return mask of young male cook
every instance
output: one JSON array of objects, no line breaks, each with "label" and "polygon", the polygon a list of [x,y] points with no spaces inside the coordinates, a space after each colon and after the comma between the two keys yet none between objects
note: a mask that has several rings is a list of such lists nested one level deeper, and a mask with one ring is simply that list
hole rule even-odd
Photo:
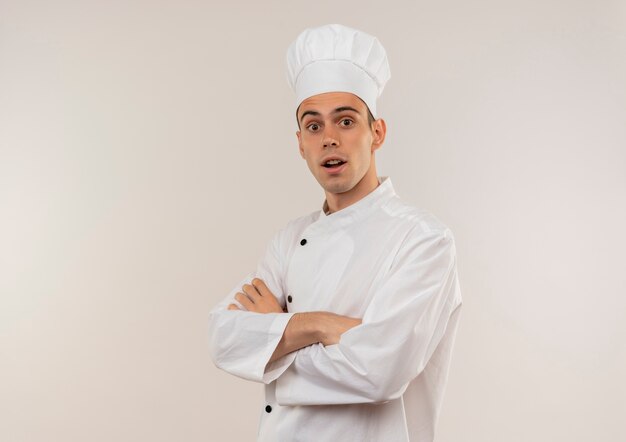
[{"label": "young male cook", "polygon": [[296,95],[297,138],[300,154],[326,195],[321,208],[287,223],[272,237],[255,271],[249,274],[210,312],[210,354],[216,366],[236,376],[265,384],[265,397],[260,409],[258,441],[381,441],[433,441],[437,417],[441,406],[462,302],[457,273],[455,242],[452,232],[431,213],[404,203],[397,195],[389,177],[377,175],[375,154],[385,140],[386,124],[377,114],[376,102],[390,76],[386,52],[376,37],[345,26],[333,24],[304,30],[287,50],[287,77]]}]

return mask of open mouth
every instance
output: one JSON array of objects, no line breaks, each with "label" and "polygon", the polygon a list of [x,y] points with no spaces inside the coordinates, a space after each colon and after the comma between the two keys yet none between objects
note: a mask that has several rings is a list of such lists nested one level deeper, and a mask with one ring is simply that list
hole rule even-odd
[{"label": "open mouth", "polygon": [[328,169],[336,169],[340,168],[344,163],[345,165],[345,161],[339,160],[330,160],[323,164],[322,166]]}]

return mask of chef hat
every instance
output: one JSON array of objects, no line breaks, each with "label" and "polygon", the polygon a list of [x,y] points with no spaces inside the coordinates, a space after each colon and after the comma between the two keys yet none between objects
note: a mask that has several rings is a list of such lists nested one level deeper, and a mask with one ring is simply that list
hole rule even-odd
[{"label": "chef hat", "polygon": [[318,27],[305,29],[287,49],[287,81],[296,94],[296,106],[310,96],[327,92],[349,92],[355,94],[365,102],[375,119],[376,117],[376,101],[390,77],[390,71],[385,49],[375,37],[361,31],[338,24],[331,24]]}]

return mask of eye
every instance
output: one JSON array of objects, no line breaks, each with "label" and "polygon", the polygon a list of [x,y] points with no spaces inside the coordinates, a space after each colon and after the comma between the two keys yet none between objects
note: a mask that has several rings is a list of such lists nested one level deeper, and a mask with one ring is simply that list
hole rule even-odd
[{"label": "eye", "polygon": [[[354,122],[352,120],[348,118],[345,118],[341,120],[340,123],[342,125],[345,127],[347,127],[351,126]],[[348,124],[345,124],[345,122],[348,122]]]},{"label": "eye", "polygon": [[319,130],[319,125],[316,123],[312,123],[308,125],[307,128],[312,131],[317,131],[318,128]]}]

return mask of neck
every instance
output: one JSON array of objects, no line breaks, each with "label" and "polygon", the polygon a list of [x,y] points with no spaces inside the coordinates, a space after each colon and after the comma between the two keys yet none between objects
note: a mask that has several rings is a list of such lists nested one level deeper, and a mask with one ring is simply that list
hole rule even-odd
[{"label": "neck", "polygon": [[355,203],[373,191],[379,185],[376,170],[375,168],[371,168],[357,184],[349,191],[337,194],[326,192],[326,201],[330,213],[336,212]]}]

